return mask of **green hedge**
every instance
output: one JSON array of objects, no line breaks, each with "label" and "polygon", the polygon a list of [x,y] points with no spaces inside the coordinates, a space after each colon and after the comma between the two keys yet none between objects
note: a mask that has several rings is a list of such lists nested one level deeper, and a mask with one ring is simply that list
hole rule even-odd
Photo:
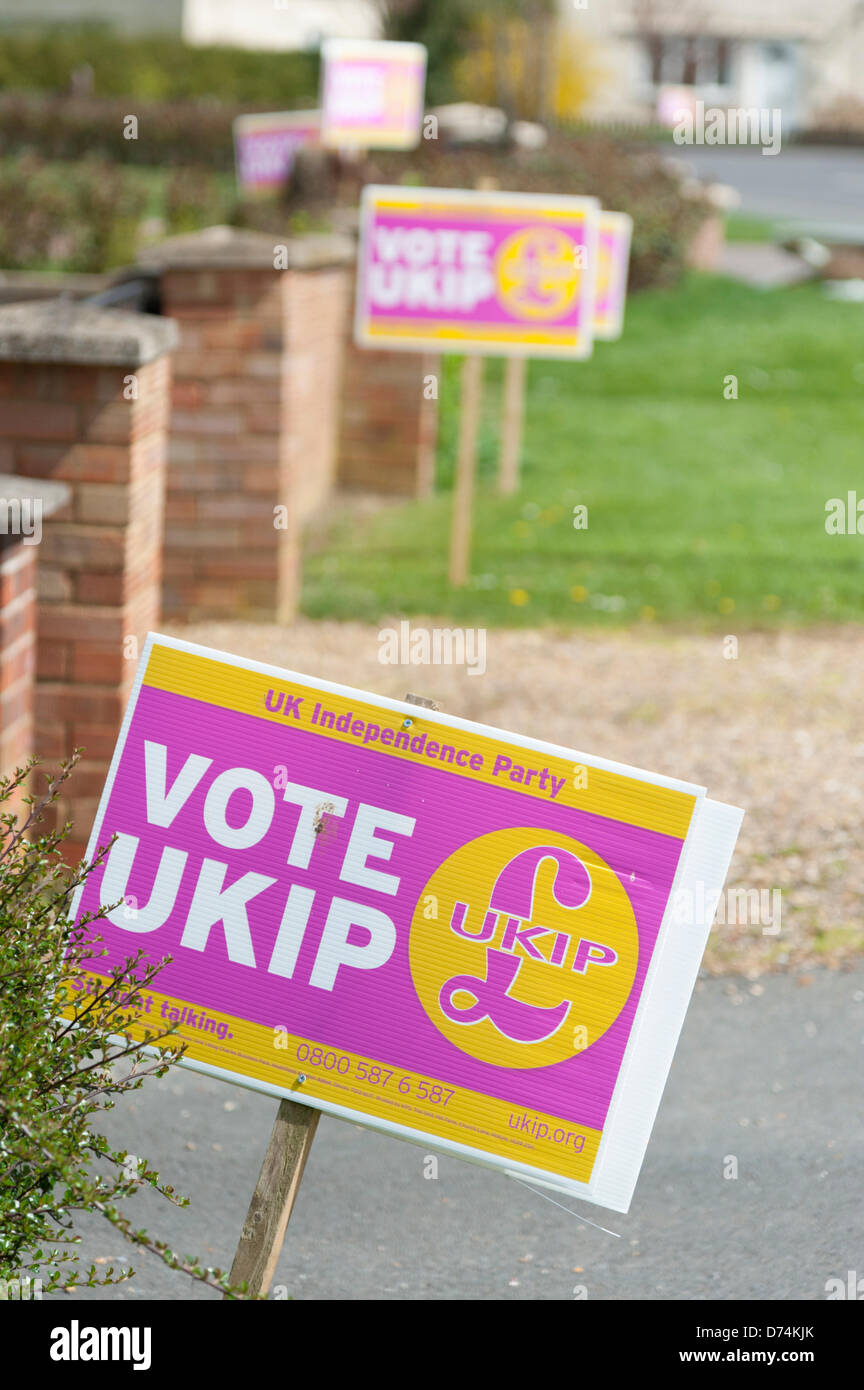
[{"label": "green hedge", "polygon": [[[298,180],[283,199],[239,204],[229,175],[233,168],[231,119],[237,108],[184,104],[143,106],[131,114],[126,103],[71,100],[30,96],[27,100],[0,97],[0,154],[10,166],[29,159],[34,172],[45,159],[60,162],[60,170],[44,169],[29,190],[13,168],[0,182],[0,266],[29,265],[59,261],[70,269],[101,269],[118,261],[117,241],[126,242],[134,213],[127,200],[137,196],[135,180],[160,179],[160,212],[170,230],[187,230],[216,221],[230,221],[285,236],[290,228],[325,226],[334,206],[356,207],[363,183],[402,184],[471,188],[491,176],[502,190],[596,195],[605,207],[630,213],[634,220],[630,289],[675,282],[684,267],[686,252],[707,210],[703,202],[682,196],[680,184],[664,165],[662,153],[646,143],[617,141],[604,136],[556,136],[539,153],[489,147],[450,149],[440,141],[425,141],[411,153],[375,152],[359,163],[341,166],[331,158],[313,179]],[[94,180],[93,209],[98,228],[60,258],[52,254],[51,221],[78,227],[90,221],[82,181]],[[114,231],[107,231],[111,200],[102,198],[92,169],[86,179],[79,163],[82,153],[105,160],[104,177],[118,208]],[[76,194],[62,217],[55,206],[65,180]],[[138,139],[123,139],[124,115],[138,116]],[[31,222],[20,220],[23,206],[30,207]],[[43,201],[50,207],[45,218],[40,211]],[[128,197],[121,175],[130,183]]]},{"label": "green hedge", "polygon": [[[234,166],[232,120],[244,107],[205,102],[157,103],[57,97],[23,93],[0,93],[0,156],[31,152],[50,160],[76,160],[83,155],[96,156],[119,163],[152,166],[196,165],[202,168],[230,172]],[[125,117],[134,114],[139,122],[137,139],[124,137]]]},{"label": "green hedge", "polygon": [[181,101],[201,98],[255,105],[267,111],[317,105],[318,77],[318,54],[301,52],[280,53],[248,51],[229,47],[190,47],[179,39],[163,36],[126,37],[100,26],[71,29],[53,25],[37,33],[0,33],[0,89],[26,89],[48,93],[67,92],[72,72],[88,64],[93,70],[93,95],[156,101]]}]

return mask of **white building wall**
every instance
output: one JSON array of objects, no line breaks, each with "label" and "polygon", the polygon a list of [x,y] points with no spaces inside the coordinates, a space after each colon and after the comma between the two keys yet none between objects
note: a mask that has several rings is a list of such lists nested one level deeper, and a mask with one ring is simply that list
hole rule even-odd
[{"label": "white building wall", "polygon": [[183,33],[188,43],[199,45],[222,44],[257,50],[293,50],[315,48],[323,37],[370,38],[378,36],[378,15],[371,0],[185,0]]},{"label": "white building wall", "polygon": [[864,0],[738,0],[588,0],[587,8],[579,8],[570,0],[558,0],[562,27],[585,38],[599,81],[585,115],[607,121],[649,118],[656,95],[647,79],[642,34],[717,36],[732,41],[729,88],[698,89],[707,104],[782,107],[787,128],[806,125],[816,111],[849,97],[864,100]]}]

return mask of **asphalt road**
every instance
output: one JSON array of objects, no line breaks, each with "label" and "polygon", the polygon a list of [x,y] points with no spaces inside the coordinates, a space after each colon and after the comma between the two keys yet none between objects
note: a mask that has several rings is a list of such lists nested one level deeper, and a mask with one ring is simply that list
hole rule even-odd
[{"label": "asphalt road", "polygon": [[758,147],[740,146],[673,146],[670,152],[687,163],[698,177],[707,181],[728,183],[742,194],[741,212],[820,226],[836,224],[864,232],[864,148],[785,146],[776,155],[763,155]]},{"label": "asphalt road", "polygon": [[[757,982],[708,978],[697,985],[630,1213],[626,1217],[572,1201],[587,1218],[619,1233],[617,1238],[592,1228],[511,1179],[452,1158],[439,1158],[438,1179],[423,1178],[425,1150],[325,1116],[320,1124],[274,1282],[274,1292],[300,1300],[570,1300],[582,1285],[589,1300],[824,1299],[826,1280],[864,1269],[864,1220],[860,1182],[864,1153],[860,1114],[864,1027],[864,966],[851,971],[763,977]],[[229,1267],[277,1106],[267,1097],[178,1070],[126,1098],[107,1119],[116,1143],[152,1160],[164,1179],[193,1199],[190,1209],[178,1210],[148,1191],[128,1205],[129,1216],[180,1251],[195,1251],[207,1264]],[[219,1297],[146,1255],[135,1256],[136,1278],[111,1290],[87,1290],[59,1299],[179,1299]],[[89,1217],[81,1222],[83,1262],[128,1263],[131,1251],[105,1222]],[[737,1159],[738,1178],[723,1177],[731,1158]]]}]

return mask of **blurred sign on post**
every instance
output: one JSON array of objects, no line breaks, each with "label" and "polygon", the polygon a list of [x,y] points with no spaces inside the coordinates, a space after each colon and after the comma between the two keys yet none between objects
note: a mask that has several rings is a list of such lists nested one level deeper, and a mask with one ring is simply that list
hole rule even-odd
[{"label": "blurred sign on post", "polygon": [[[408,704],[153,634],[147,640],[91,838],[88,855],[117,838],[78,893],[76,914],[112,908],[94,928],[107,948],[87,977],[75,977],[79,998],[101,988],[100,969],[116,967],[143,946],[146,960],[171,959],[141,999],[143,1025],[153,1032],[174,1021],[188,1049],[182,1065],[521,1176],[623,1212],[628,1208],[709,930],[742,813],[707,800],[700,787]],[[682,913],[676,900],[689,891],[694,910]]]},{"label": "blurred sign on post", "polygon": [[523,354],[534,357],[584,358],[592,354],[596,237],[599,203],[595,198],[444,189],[367,186],[363,193],[355,338],[360,346],[418,351],[438,350],[495,355]]},{"label": "blurred sign on post", "polygon": [[599,214],[595,292],[594,336],[600,340],[617,340],[622,333],[629,267],[629,259],[633,222],[628,215],[604,210]]},{"label": "blurred sign on post", "polygon": [[240,192],[250,194],[265,194],[276,191],[282,187],[290,174],[297,149],[304,144],[318,144],[320,136],[320,113],[316,111],[288,111],[290,112],[242,115],[236,118],[233,125],[237,182]]},{"label": "blurred sign on post", "polygon": [[420,142],[424,100],[427,51],[422,44],[381,41],[335,40],[322,42],[321,102],[322,110],[322,144],[331,148],[390,149],[412,149]]}]

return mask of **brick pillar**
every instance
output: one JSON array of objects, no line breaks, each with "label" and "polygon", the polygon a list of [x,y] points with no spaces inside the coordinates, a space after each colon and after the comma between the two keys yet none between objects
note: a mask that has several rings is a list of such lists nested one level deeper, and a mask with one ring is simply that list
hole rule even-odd
[{"label": "brick pillar", "polygon": [[[69,489],[61,483],[30,483],[16,476],[1,474],[0,479],[0,775],[9,776],[26,763],[34,751],[34,691],[36,676],[37,557],[45,518],[63,507],[69,501]],[[11,804],[5,804],[3,811],[14,809]]]},{"label": "brick pillar", "polygon": [[68,846],[70,858],[83,854],[134,674],[139,642],[159,622],[164,485],[170,385],[170,350],[176,341],[176,327],[165,319],[58,301],[0,307],[0,447],[9,470],[21,478],[61,480],[69,484],[68,504],[44,521],[38,568],[37,661],[35,753],[52,763],[82,745],[84,756],[69,786],[71,801],[58,803],[58,817],[75,822]]},{"label": "brick pillar", "polygon": [[432,354],[360,348],[350,338],[347,344],[339,437],[339,483],[346,488],[408,496],[426,496],[433,491],[438,419],[438,390],[440,386],[441,358]]},{"label": "brick pillar", "polygon": [[179,325],[180,351],[176,354],[167,491],[163,597],[166,612],[189,618],[246,615],[287,620],[295,610],[299,588],[299,548],[301,524],[330,494],[336,471],[336,427],[343,346],[354,254],[351,242],[344,237],[309,236],[282,243],[265,234],[215,226],[193,235],[172,238],[147,252],[147,267],[159,269],[162,307]]}]

